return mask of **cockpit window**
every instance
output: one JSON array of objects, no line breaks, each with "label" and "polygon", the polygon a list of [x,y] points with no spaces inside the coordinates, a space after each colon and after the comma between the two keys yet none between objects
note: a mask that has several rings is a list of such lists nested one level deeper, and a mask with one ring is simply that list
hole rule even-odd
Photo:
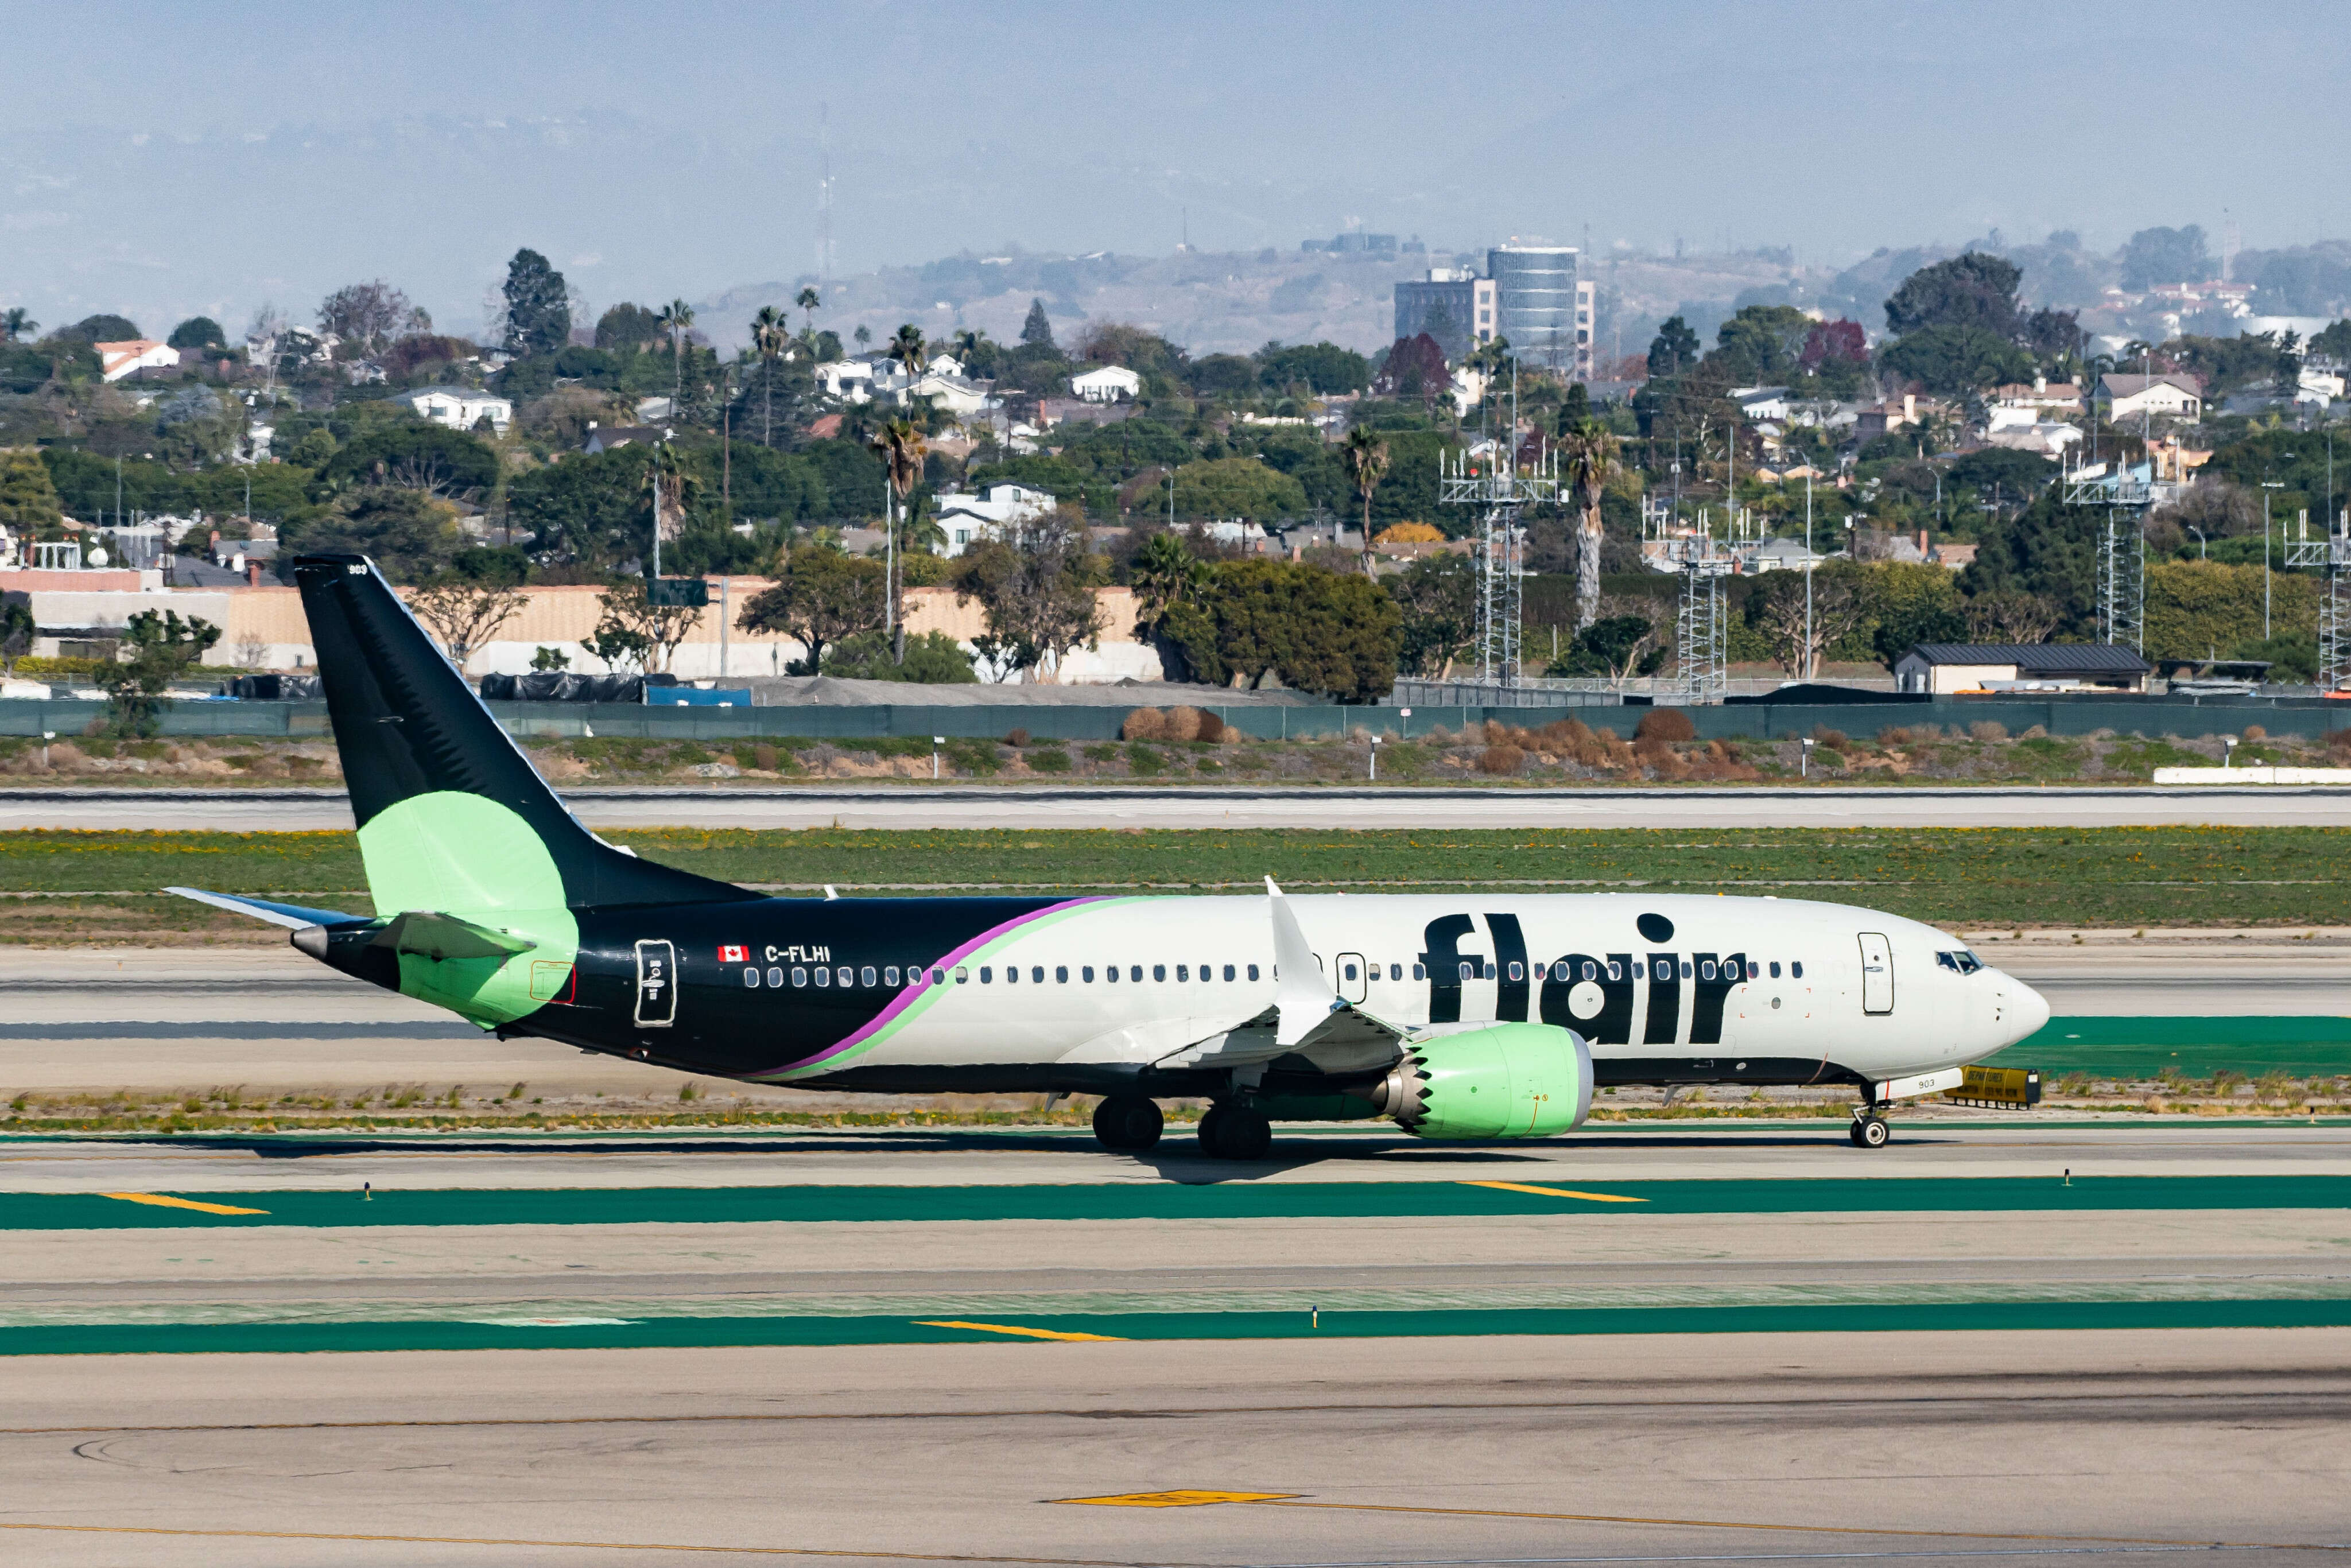
[{"label": "cockpit window", "polygon": [[1946,952],[1938,952],[1936,956],[1938,965],[1962,975],[1976,973],[1984,967],[1973,953],[1964,950]]}]

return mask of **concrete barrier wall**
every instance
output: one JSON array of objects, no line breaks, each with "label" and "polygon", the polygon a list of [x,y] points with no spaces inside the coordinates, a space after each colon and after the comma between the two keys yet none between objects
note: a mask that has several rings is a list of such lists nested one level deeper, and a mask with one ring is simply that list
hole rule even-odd
[{"label": "concrete barrier wall", "polygon": [[[1971,722],[1996,721],[2013,737],[2037,726],[2054,737],[2098,732],[2185,738],[2236,734],[2256,724],[2272,735],[2317,737],[2351,727],[2351,703],[2303,702],[1939,700],[1922,703],[1806,706],[1735,706],[1681,708],[1701,738],[1792,739],[1823,728],[1870,739],[1885,728],[1936,724],[1963,732]],[[650,738],[1002,737],[1017,727],[1038,738],[1101,742],[1117,737],[1128,708],[1092,706],[668,707],[592,704],[492,704],[502,723],[516,734]],[[1494,720],[1531,728],[1567,716],[1627,737],[1648,709],[1416,708],[1407,721],[1395,708],[1327,706],[1221,706],[1195,704],[1249,737],[1266,739],[1331,739],[1362,729],[1407,739]],[[329,733],[324,703],[220,702],[172,703],[162,719],[165,735],[274,737],[321,737]],[[79,735],[105,714],[102,702],[0,700],[0,736]]]}]

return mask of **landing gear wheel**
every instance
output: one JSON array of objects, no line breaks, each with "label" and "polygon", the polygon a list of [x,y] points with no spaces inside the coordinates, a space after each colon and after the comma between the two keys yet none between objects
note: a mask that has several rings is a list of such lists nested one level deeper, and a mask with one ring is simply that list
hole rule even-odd
[{"label": "landing gear wheel", "polygon": [[1104,1098],[1093,1112],[1093,1129],[1099,1143],[1107,1150],[1140,1152],[1153,1148],[1160,1139],[1164,1124],[1163,1113],[1153,1101],[1140,1095],[1119,1094]]},{"label": "landing gear wheel", "polygon": [[1852,1132],[1853,1141],[1859,1146],[1876,1149],[1885,1146],[1890,1139],[1890,1126],[1883,1116],[1871,1113],[1855,1120]]},{"label": "landing gear wheel", "polygon": [[1223,1107],[1212,1104],[1202,1114],[1196,1125],[1196,1134],[1202,1153],[1209,1157],[1223,1157],[1218,1146],[1219,1128],[1223,1114]]},{"label": "landing gear wheel", "polygon": [[1270,1129],[1269,1118],[1250,1106],[1238,1104],[1213,1108],[1202,1124],[1203,1148],[1214,1157],[1239,1162],[1263,1159],[1270,1146]]}]

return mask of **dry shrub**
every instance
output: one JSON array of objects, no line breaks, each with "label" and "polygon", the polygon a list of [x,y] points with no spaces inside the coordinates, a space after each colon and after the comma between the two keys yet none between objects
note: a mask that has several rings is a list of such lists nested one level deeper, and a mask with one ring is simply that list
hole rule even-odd
[{"label": "dry shrub", "polygon": [[2326,743],[2329,748],[2338,753],[2351,753],[2351,728],[2333,730],[2326,736]]},{"label": "dry shrub", "polygon": [[1165,712],[1163,716],[1163,737],[1171,742],[1188,742],[1201,737],[1201,721],[1204,716],[1198,709],[1188,706],[1178,706]]},{"label": "dry shrub", "polygon": [[1681,779],[1688,776],[1690,768],[1686,759],[1665,739],[1653,736],[1641,736],[1635,740],[1630,749],[1638,765],[1646,768],[1660,779]]},{"label": "dry shrub", "polygon": [[1596,732],[1603,747],[1604,758],[1601,765],[1608,768],[1621,770],[1637,766],[1632,745],[1621,739],[1611,729],[1604,728]]},{"label": "dry shrub", "polygon": [[1816,726],[1812,737],[1816,744],[1835,748],[1844,748],[1850,745],[1850,739],[1844,733],[1824,726]]},{"label": "dry shrub", "polygon": [[2048,732],[2045,726],[2036,724],[2028,728],[2018,738],[2025,740],[2032,740],[2048,738]]},{"label": "dry shrub", "polygon": [[1696,739],[1695,727],[1688,716],[1678,708],[1662,707],[1652,709],[1639,720],[1635,732],[1636,739],[1654,739],[1664,742],[1687,742]]},{"label": "dry shrub", "polygon": [[2267,739],[2267,733],[2264,727],[2258,725],[2246,725],[2242,730],[2242,739],[2248,743]]},{"label": "dry shrub", "polygon": [[1488,719],[1482,726],[1482,740],[1489,746],[1505,745],[1510,742],[1510,727],[1499,720]]},{"label": "dry shrub", "polygon": [[1481,771],[1493,775],[1514,775],[1520,771],[1526,758],[1526,753],[1518,747],[1508,744],[1488,746],[1479,757],[1479,765]]},{"label": "dry shrub", "polygon": [[1030,742],[1030,735],[1025,728],[1016,727],[1008,732],[1004,738],[1004,744],[1015,749],[1025,747]]},{"label": "dry shrub", "polygon": [[1154,740],[1166,738],[1165,716],[1156,709],[1144,707],[1130,711],[1122,727],[1122,738],[1129,740]]},{"label": "dry shrub", "polygon": [[1912,732],[1906,728],[1896,727],[1885,727],[1877,733],[1877,743],[1883,747],[1896,747],[1908,744],[1913,738]]},{"label": "dry shrub", "polygon": [[1596,768],[1607,766],[1607,748],[1594,732],[1577,719],[1571,718],[1548,724],[1541,733],[1544,747],[1567,758],[1583,766]]},{"label": "dry shrub", "polygon": [[761,744],[751,747],[753,766],[761,771],[777,771],[780,758],[778,749],[770,745]]},{"label": "dry shrub", "polygon": [[1198,713],[1197,739],[1203,742],[1220,743],[1238,738],[1238,732],[1227,726],[1219,716],[1211,712],[1202,711]]},{"label": "dry shrub", "polygon": [[1720,740],[1708,742],[1703,758],[1695,765],[1692,776],[1704,780],[1721,781],[1754,779],[1760,777],[1757,769],[1743,763],[1737,747]]},{"label": "dry shrub", "polygon": [[1980,720],[1968,725],[1968,734],[1975,740],[1985,742],[2005,741],[2008,737],[2008,732],[2005,726],[1996,721]]}]

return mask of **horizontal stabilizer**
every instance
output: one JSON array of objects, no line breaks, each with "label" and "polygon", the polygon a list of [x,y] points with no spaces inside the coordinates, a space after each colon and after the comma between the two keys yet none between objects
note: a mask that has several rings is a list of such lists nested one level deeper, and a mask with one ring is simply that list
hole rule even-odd
[{"label": "horizontal stabilizer", "polygon": [[538,947],[537,942],[441,913],[409,911],[393,917],[372,940],[371,945],[391,947],[400,953],[423,956],[437,962],[455,958],[508,958]]},{"label": "horizontal stabilizer", "polygon": [[365,923],[367,916],[172,885],[164,891],[196,902],[291,929]]}]

